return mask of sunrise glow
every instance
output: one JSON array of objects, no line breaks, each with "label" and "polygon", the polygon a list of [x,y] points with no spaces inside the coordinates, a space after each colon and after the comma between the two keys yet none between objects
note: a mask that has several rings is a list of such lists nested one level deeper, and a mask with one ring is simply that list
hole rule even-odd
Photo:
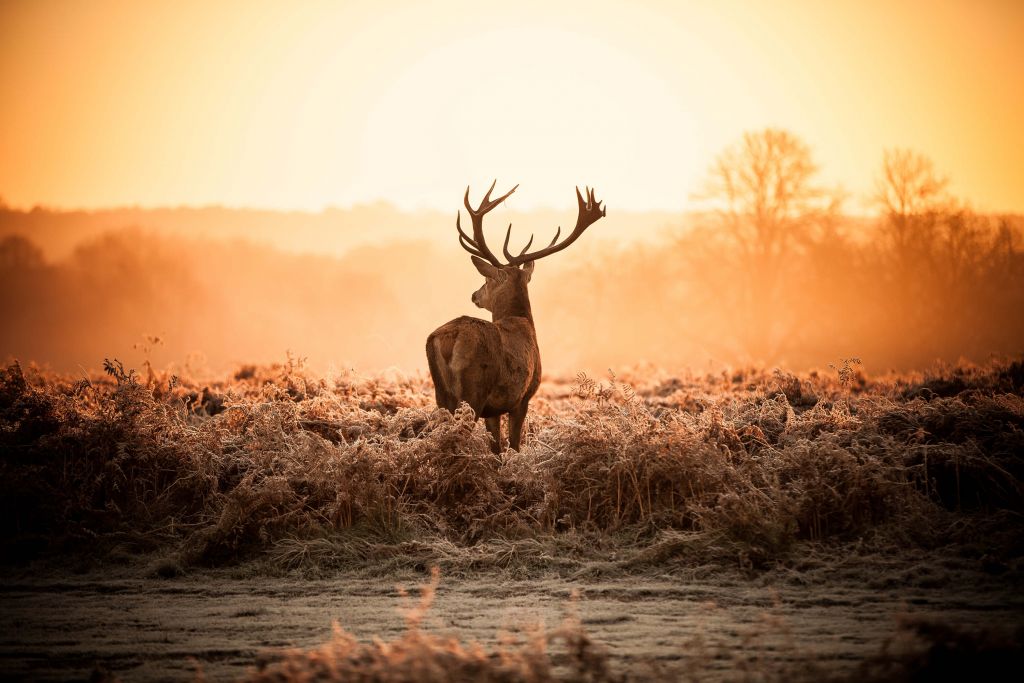
[{"label": "sunrise glow", "polygon": [[0,568],[4,630],[0,680],[181,681],[766,681],[1004,681],[1024,657],[1024,0],[4,0],[0,0]]},{"label": "sunrise glow", "polygon": [[567,186],[582,182],[615,189],[617,208],[685,209],[709,161],[742,131],[772,125],[795,130],[811,144],[825,179],[857,196],[869,191],[884,148],[897,144],[923,150],[942,168],[956,169],[953,188],[987,210],[1024,210],[1024,42],[1024,6],[1014,2],[908,3],[553,3],[527,2],[496,9],[481,3],[42,2],[4,3],[0,9],[0,73],[6,93],[0,113],[0,195],[9,205],[79,207],[198,204],[309,209],[385,200],[402,207],[450,209],[463,185],[499,176],[525,185],[513,208],[565,205]]}]

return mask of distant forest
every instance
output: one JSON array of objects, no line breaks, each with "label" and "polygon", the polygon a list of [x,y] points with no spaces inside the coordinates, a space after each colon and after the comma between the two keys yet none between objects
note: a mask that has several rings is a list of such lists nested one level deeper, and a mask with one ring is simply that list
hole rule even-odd
[{"label": "distant forest", "polygon": [[[1024,221],[1020,216],[981,214],[948,192],[948,182],[923,154],[889,149],[881,160],[870,217],[851,217],[839,192],[820,187],[810,150],[790,132],[770,129],[749,133],[716,159],[699,198],[703,211],[689,215],[616,213],[613,188],[597,188],[610,214],[570,250],[539,263],[530,289],[546,371],[568,373],[650,364],[671,369],[701,369],[761,363],[792,369],[814,368],[858,356],[870,371],[919,368],[937,361],[985,360],[991,355],[1024,352]],[[457,241],[452,213],[403,213],[385,205],[313,214],[224,209],[130,209],[102,212],[0,209],[0,356],[42,363],[64,371],[96,367],[109,356],[137,366],[148,360],[160,367],[189,364],[192,372],[218,372],[241,364],[284,361],[287,354],[307,359],[317,369],[422,369],[424,339],[433,328],[460,314],[489,316],[468,301],[480,280]],[[497,215],[488,229],[496,245],[509,219],[519,240],[534,232],[541,241],[575,217],[554,211]]]}]

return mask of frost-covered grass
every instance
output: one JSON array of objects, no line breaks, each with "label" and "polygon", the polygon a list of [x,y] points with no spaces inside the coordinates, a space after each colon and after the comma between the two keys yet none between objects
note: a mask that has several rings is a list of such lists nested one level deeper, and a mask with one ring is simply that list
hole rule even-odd
[{"label": "frost-covered grass", "polygon": [[146,378],[109,362],[106,374],[76,380],[12,364],[0,373],[0,535],[8,562],[63,554],[114,557],[160,551],[169,572],[191,565],[224,565],[255,558],[282,569],[443,564],[448,571],[492,566],[568,570],[597,562],[610,572],[723,561],[753,569],[787,560],[801,544],[879,543],[928,548],[951,544],[1000,564],[1018,563],[1024,551],[1024,405],[1021,361],[945,368],[918,375],[867,378],[854,365],[801,376],[755,368],[710,375],[672,375],[649,369],[597,382],[589,378],[547,378],[531,405],[524,450],[493,456],[485,429],[465,407],[453,415],[434,408],[430,380],[422,376],[314,377],[297,364],[241,368],[233,377],[210,382],[148,371]]}]

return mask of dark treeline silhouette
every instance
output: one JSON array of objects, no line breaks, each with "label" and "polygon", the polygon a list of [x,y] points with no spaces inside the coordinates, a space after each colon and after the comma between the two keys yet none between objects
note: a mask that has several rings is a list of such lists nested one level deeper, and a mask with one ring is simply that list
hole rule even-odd
[{"label": "dark treeline silhouette", "polygon": [[[823,366],[856,355],[873,371],[1024,352],[1024,223],[1019,217],[979,214],[947,192],[947,183],[926,157],[908,150],[887,150],[878,173],[874,215],[866,219],[845,215],[841,194],[817,184],[817,168],[806,145],[787,131],[750,132],[714,162],[700,199],[708,204],[699,219],[655,239],[624,246],[584,238],[574,250],[539,264],[530,289],[547,371],[572,372],[649,363],[670,368],[766,363],[794,369]],[[423,343],[430,330],[459,314],[487,315],[468,301],[480,279],[455,240],[454,217],[428,216],[421,240],[323,249],[331,255],[306,255],[279,248],[288,241],[286,225],[266,244],[240,241],[232,230],[216,239],[161,228],[36,232],[16,219],[33,214],[4,209],[0,242],[0,355],[42,362],[61,370],[97,367],[103,358],[116,356],[137,367],[147,358],[160,367],[174,362],[217,372],[237,364],[283,361],[288,351],[324,370],[335,367],[424,369]],[[636,215],[616,216],[611,187],[606,231],[650,230]],[[543,224],[532,216],[528,228],[556,221],[545,213]],[[315,244],[315,229],[303,239]]]}]

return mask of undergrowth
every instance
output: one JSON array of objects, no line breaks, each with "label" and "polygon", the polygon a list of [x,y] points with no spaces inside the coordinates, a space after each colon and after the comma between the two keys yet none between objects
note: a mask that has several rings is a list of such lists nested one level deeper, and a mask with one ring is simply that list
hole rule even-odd
[{"label": "undergrowth", "polygon": [[924,375],[869,378],[848,362],[833,372],[798,375],[754,369],[699,376],[640,372],[603,381],[547,379],[531,404],[523,452],[491,455],[485,430],[465,406],[454,414],[434,409],[430,382],[421,376],[314,377],[293,357],[285,365],[241,367],[232,378],[206,383],[148,369],[145,379],[111,359],[102,375],[74,379],[12,364],[0,372],[0,535],[7,563],[71,554],[130,555],[171,551],[181,566],[230,564],[255,556],[285,569],[346,567],[369,561],[377,566],[532,567],[579,570],[580,562],[604,563],[607,568],[728,561],[751,569],[786,560],[801,543],[877,542],[929,548],[955,542],[1004,566],[1024,556],[1021,516],[1024,511],[1024,406],[1021,361],[941,368]]}]

